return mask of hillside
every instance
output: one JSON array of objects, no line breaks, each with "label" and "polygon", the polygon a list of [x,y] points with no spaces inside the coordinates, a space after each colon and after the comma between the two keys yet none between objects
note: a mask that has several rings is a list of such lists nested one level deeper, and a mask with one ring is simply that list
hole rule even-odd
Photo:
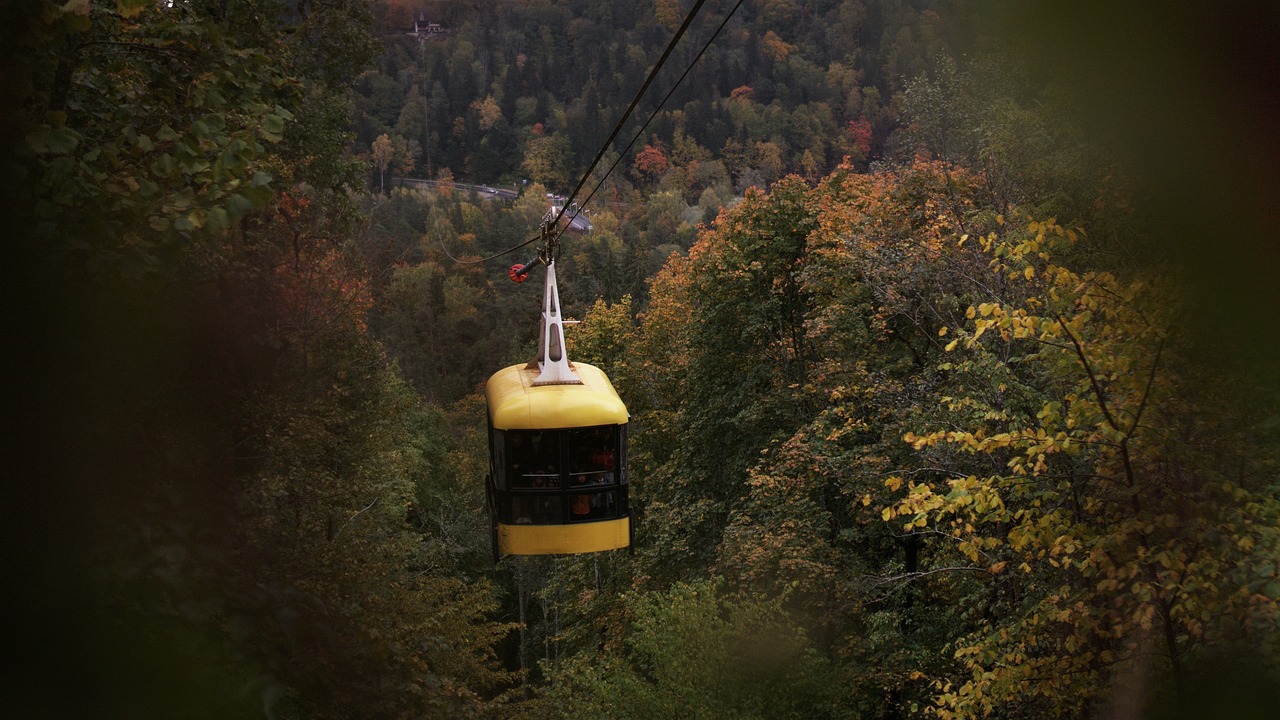
[{"label": "hillside", "polygon": [[[1274,267],[1271,11],[1133,5],[1121,8],[893,0],[747,0],[695,64],[693,60],[736,2],[708,0],[595,173],[589,233],[565,233],[557,261],[571,357],[607,372],[630,414],[626,452],[635,546],[629,551],[492,559],[484,480],[491,470],[482,383],[495,370],[533,355],[542,270],[517,285],[506,270],[535,256],[534,239],[551,200],[571,192],[693,3],[565,0],[147,3],[140,0],[29,1],[5,24],[5,214],[13,240],[3,285],[9,308],[3,606],[11,621],[2,707],[18,717],[473,718],[1112,718],[1269,717],[1280,694],[1280,516]],[[686,68],[690,74],[660,111],[656,103]],[[414,21],[439,24],[420,39]]]}]

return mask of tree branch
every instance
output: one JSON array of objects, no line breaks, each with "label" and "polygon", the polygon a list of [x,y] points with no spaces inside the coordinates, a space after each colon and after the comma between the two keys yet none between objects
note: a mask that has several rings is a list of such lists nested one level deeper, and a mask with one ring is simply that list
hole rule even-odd
[{"label": "tree branch", "polygon": [[1136,430],[1147,405],[1162,353],[1167,339],[1167,335],[1161,338],[1152,362],[1146,384],[1144,388],[1139,407],[1134,417],[1133,422],[1129,430],[1126,434],[1126,438],[1131,437]]},{"label": "tree branch", "polygon": [[1099,406],[1108,424],[1118,433],[1122,431],[1112,414],[1107,404],[1105,395],[1098,381],[1095,373],[1083,349],[1082,344],[1069,329],[1066,322],[1059,313],[1054,314],[1063,332],[1071,342],[1086,374],[1092,388],[1098,400]]},{"label": "tree branch", "polygon": [[370,503],[360,510],[350,516],[333,534],[330,540],[332,541],[336,540],[341,533],[353,520],[373,507],[381,497],[376,497]]},{"label": "tree branch", "polygon": [[956,572],[961,571],[990,573],[989,569],[984,567],[970,566],[948,566],[925,571],[920,571],[892,576],[877,578],[875,585],[883,585],[905,580],[913,580],[945,572]]}]

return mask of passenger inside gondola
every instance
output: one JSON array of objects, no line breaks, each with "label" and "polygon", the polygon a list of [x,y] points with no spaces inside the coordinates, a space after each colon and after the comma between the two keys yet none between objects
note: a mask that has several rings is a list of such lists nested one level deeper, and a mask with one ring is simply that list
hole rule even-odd
[{"label": "passenger inside gondola", "polygon": [[507,433],[508,482],[511,489],[520,490],[559,488],[558,447],[554,433],[535,431],[514,431]]},{"label": "passenger inside gondola", "polygon": [[610,428],[588,428],[570,431],[569,438],[571,455],[570,468],[572,475],[570,482],[571,486],[607,484],[613,483],[616,465],[615,440],[615,432]]}]

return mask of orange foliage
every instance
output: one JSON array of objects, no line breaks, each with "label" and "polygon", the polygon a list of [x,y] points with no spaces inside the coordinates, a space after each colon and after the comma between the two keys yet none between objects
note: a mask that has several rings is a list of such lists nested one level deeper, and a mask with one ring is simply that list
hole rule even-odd
[{"label": "orange foliage", "polygon": [[667,170],[669,163],[665,153],[660,146],[647,145],[636,155],[636,169],[642,174],[651,179],[658,179]]},{"label": "orange foliage", "polygon": [[336,248],[312,246],[282,260],[275,269],[279,290],[278,316],[284,328],[296,331],[305,341],[320,333],[345,325],[353,326],[362,331],[366,329],[366,316],[373,303],[367,278],[356,271],[350,258]]},{"label": "orange foliage", "polygon": [[870,153],[872,134],[873,133],[871,124],[866,118],[859,118],[848,123],[849,133],[854,146],[862,152],[864,158]]},{"label": "orange foliage", "polygon": [[350,328],[365,332],[367,312],[372,308],[373,300],[367,276],[359,260],[343,250],[333,239],[304,233],[302,229],[322,224],[324,220],[308,198],[298,193],[282,192],[277,207],[277,216],[284,226],[283,233],[292,236],[292,241],[276,260],[273,274],[276,278],[274,307],[278,331],[306,343],[323,333]]},{"label": "orange foliage", "polygon": [[782,62],[786,60],[790,53],[795,50],[795,46],[789,44],[783,41],[777,34],[770,30],[765,35],[762,39],[762,45],[766,54],[775,62]]},{"label": "orange foliage", "polygon": [[680,0],[655,0],[654,18],[657,23],[668,30],[674,32],[679,28],[682,20],[682,14]]},{"label": "orange foliage", "polygon": [[738,87],[731,91],[730,96],[731,101],[743,103],[749,103],[753,101],[754,93],[753,87],[743,85]]}]

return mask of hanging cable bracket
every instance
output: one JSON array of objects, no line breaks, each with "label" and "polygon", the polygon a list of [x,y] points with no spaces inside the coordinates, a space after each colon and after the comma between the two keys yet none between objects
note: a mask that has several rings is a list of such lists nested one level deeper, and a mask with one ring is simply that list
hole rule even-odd
[{"label": "hanging cable bracket", "polygon": [[569,361],[565,347],[563,323],[556,279],[555,257],[558,244],[558,235],[555,231],[558,217],[553,207],[544,218],[541,230],[543,242],[537,261],[546,266],[546,281],[540,326],[538,355],[527,367],[538,370],[539,374],[533,382],[533,386],[568,384],[581,384],[581,380]]},{"label": "hanging cable bracket", "polygon": [[556,223],[556,208],[552,206],[543,217],[540,227],[540,234],[538,238],[542,243],[537,252],[537,256],[525,263],[512,265],[508,273],[510,279],[518,284],[526,280],[531,269],[537,264],[548,266],[553,262],[559,246],[559,234],[554,231]]}]

